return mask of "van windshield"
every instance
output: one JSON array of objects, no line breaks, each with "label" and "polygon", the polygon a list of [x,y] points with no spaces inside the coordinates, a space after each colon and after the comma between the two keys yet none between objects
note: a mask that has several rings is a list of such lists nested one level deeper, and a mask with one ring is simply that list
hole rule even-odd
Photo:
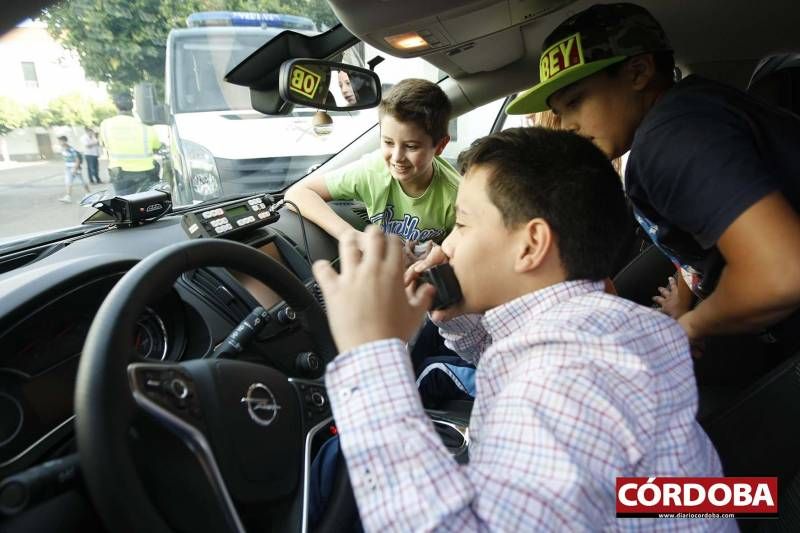
[{"label": "van windshield", "polygon": [[282,30],[268,28],[263,30],[248,28],[239,33],[227,31],[223,33],[210,31],[205,34],[183,35],[175,35],[173,46],[174,54],[173,75],[174,91],[173,105],[176,112],[183,113],[192,112],[238,110],[251,110],[249,89],[222,81],[225,74]]}]

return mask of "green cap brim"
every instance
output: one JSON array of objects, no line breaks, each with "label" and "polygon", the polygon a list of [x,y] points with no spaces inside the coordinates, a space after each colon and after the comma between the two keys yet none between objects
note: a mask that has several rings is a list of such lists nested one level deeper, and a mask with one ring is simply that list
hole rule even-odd
[{"label": "green cap brim", "polygon": [[627,56],[617,56],[607,59],[601,60],[570,68],[557,74],[546,81],[542,82],[518,95],[506,108],[505,113],[513,115],[526,114],[544,111],[549,109],[548,98],[561,89],[604,69],[609,66],[627,59]]}]

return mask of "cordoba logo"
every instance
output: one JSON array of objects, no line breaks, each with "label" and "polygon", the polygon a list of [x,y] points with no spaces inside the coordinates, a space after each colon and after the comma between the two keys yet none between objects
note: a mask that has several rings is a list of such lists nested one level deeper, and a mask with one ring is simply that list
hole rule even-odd
[{"label": "cordoba logo", "polygon": [[734,477],[700,478],[676,477],[627,478],[627,477],[616,478],[616,513],[619,518],[638,517],[686,518],[695,515],[705,516],[714,515],[738,517],[755,515],[778,517],[777,492],[777,477],[752,478]]}]

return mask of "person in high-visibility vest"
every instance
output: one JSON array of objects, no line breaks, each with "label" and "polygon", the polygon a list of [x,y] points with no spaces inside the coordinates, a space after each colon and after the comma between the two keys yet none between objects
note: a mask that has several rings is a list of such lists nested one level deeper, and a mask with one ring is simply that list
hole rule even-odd
[{"label": "person in high-visibility vest", "polygon": [[121,195],[134,193],[143,190],[149,186],[158,182],[158,171],[152,155],[160,148],[161,143],[154,129],[144,124],[132,114],[133,100],[129,94],[122,93],[114,96],[114,103],[118,110],[118,115],[104,120],[100,127],[101,141],[107,152],[109,160],[108,165],[109,177],[116,194]]}]

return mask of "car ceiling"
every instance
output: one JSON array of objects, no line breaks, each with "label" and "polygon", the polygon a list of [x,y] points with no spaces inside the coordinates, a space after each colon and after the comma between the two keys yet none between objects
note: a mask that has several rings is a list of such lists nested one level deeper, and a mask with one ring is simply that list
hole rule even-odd
[{"label": "car ceiling", "polygon": [[[587,0],[379,0],[380,9],[375,8],[376,0],[330,0],[331,6],[344,24],[352,33],[387,54],[400,55],[383,40],[385,36],[420,30],[432,32],[443,43],[439,49],[409,55],[421,56],[456,79],[464,96],[475,106],[538,83],[538,57],[543,39],[566,17],[598,2]],[[777,0],[761,3],[750,0],[644,0],[635,2],[647,8],[662,23],[676,51],[676,60],[684,72],[698,73],[743,87],[758,59],[770,53],[800,50],[800,34],[797,30],[797,22],[800,18],[800,3],[795,0]]]}]

